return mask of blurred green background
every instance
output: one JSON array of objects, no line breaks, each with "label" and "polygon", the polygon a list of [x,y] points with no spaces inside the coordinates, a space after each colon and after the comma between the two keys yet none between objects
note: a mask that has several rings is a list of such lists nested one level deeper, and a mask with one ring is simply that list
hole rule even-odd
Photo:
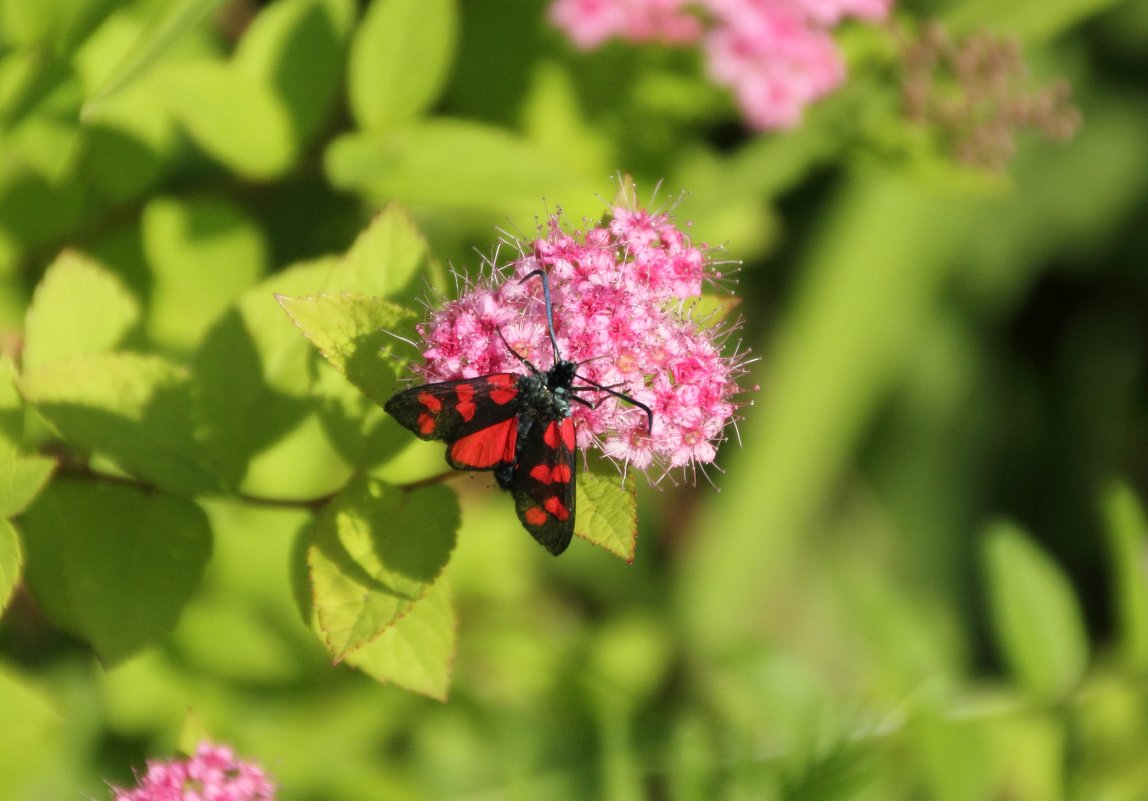
[{"label": "blurred green background", "polygon": [[[0,460],[0,603],[0,799],[103,799],[145,761],[210,736],[261,762],[282,787],[280,799],[903,799],[1044,801],[1148,799],[1148,528],[1143,508],[1148,478],[1148,2],[1093,0],[903,2],[892,27],[843,27],[851,80],[789,133],[751,134],[690,53],[617,45],[579,55],[547,24],[540,0],[137,0],[0,0]],[[561,206],[571,222],[602,215],[621,171],[634,175],[640,198],[692,222],[692,235],[739,261],[740,340],[756,354],[743,419],[707,479],[640,484],[638,554],[631,565],[581,541],[555,561],[522,533],[505,499],[478,480],[455,481],[462,514],[448,575],[458,639],[445,703],[376,680],[331,658],[308,628],[302,558],[316,510],[356,472],[385,477],[398,434],[378,424],[379,411],[312,356],[272,295],[359,291],[411,302],[442,282],[442,265],[474,272],[505,230],[529,238],[546,210]],[[936,18],[956,36],[983,30],[1020,40],[1033,81],[1068,78],[1084,123],[1064,145],[1025,137],[1003,173],[957,166],[937,133],[911,125],[900,112],[898,36]],[[393,252],[379,251],[353,275],[329,271],[379,209],[394,201],[409,213],[427,249],[408,242],[417,278],[396,283]],[[176,551],[191,565],[172,586],[150,568]],[[93,584],[61,592],[72,572],[92,567]],[[104,558],[130,540],[137,562]]]}]

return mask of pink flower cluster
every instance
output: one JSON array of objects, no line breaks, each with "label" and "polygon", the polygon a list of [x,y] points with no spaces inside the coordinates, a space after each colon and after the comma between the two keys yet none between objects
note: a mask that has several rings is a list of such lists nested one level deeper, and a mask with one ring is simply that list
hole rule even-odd
[{"label": "pink flower cluster", "polygon": [[192,757],[184,760],[149,761],[146,774],[140,777],[136,789],[113,789],[115,801],[274,801],[274,786],[257,765],[237,759],[231,749],[205,742],[200,744]]},{"label": "pink flower cluster", "polygon": [[893,0],[554,0],[550,10],[551,21],[582,49],[592,49],[615,37],[635,43],[656,42],[677,46],[699,45],[705,57],[709,74],[715,82],[731,89],[749,125],[761,130],[794,127],[800,120],[804,107],[840,86],[845,76],[844,64],[829,30],[847,17],[875,20],[887,17]]},{"label": "pink flower cluster", "polygon": [[565,232],[557,214],[551,217],[543,237],[528,245],[516,243],[521,256],[511,264],[511,277],[496,267],[492,277],[446,305],[419,329],[425,343],[422,372],[428,381],[442,381],[501,372],[523,373],[525,369],[514,353],[545,372],[553,363],[540,278],[522,279],[538,269],[548,274],[559,356],[579,364],[577,386],[586,380],[615,389],[648,406],[654,415],[652,429],[647,431],[647,415],[640,409],[605,393],[579,393],[596,406],[572,405],[579,447],[598,446],[609,456],[642,470],[656,463],[670,468],[712,462],[725,427],[733,420],[738,405],[733,399],[745,363],[740,356],[723,356],[718,345],[724,331],[698,324],[689,311],[707,279],[719,278],[703,250],[693,246],[668,215],[615,207],[600,225],[584,231]]},{"label": "pink flower cluster", "polygon": [[635,43],[655,41],[672,44],[691,44],[701,36],[702,28],[700,20],[683,9],[684,0],[559,0],[551,6],[551,19],[580,49],[594,49],[615,36]]}]

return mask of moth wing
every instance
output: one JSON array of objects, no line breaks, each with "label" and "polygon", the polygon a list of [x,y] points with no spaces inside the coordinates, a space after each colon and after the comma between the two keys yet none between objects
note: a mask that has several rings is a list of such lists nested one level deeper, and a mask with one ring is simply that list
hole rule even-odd
[{"label": "moth wing", "polygon": [[573,420],[566,418],[550,420],[531,420],[528,428],[521,433],[522,440],[509,488],[514,498],[519,519],[530,534],[553,555],[558,556],[568,547],[573,535],[575,516],[575,441]]},{"label": "moth wing", "polygon": [[384,404],[384,410],[423,440],[441,440],[448,443],[447,460],[453,468],[468,470],[492,469],[514,462],[519,391],[517,374],[498,373],[479,377],[416,386],[395,394]]}]

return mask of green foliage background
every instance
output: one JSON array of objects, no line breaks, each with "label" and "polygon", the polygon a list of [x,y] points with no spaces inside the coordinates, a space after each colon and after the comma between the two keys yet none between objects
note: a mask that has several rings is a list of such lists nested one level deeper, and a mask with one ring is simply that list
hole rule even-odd
[{"label": "green foliage background", "polygon": [[[1148,798],[1148,527],[1143,506],[1148,485],[1148,96],[1148,5],[1141,0],[919,1],[898,6],[903,26],[938,17],[956,34],[984,29],[1021,39],[1034,77],[1068,76],[1085,120],[1077,138],[1063,147],[1025,140],[1007,175],[957,168],[930,135],[899,115],[896,46],[889,30],[846,26],[839,34],[853,77],[792,132],[751,136],[690,55],[651,48],[572,53],[533,0],[133,0],[0,0],[0,759],[0,799],[104,798],[145,761],[212,737],[265,764],[288,801],[404,799],[1112,799]],[[452,290],[443,265],[474,271],[505,229],[528,238],[545,209],[561,206],[572,222],[601,215],[622,171],[634,175],[641,200],[675,207],[694,235],[744,262],[736,287],[758,390],[708,482],[638,486],[638,545],[631,564],[581,540],[555,561],[521,532],[507,500],[472,476],[438,483],[442,448],[416,443],[379,411],[412,354],[397,338],[424,313],[419,301]],[[630,556],[628,487],[594,476],[583,489],[592,540]]]}]

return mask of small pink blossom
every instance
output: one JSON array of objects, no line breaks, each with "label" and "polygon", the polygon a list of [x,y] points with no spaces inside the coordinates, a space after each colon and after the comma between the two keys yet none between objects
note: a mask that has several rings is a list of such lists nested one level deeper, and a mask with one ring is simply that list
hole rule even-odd
[{"label": "small pink blossom", "polygon": [[845,64],[830,34],[830,29],[849,17],[873,22],[888,17],[893,0],[697,0],[691,3],[673,0],[557,0],[551,6],[550,20],[582,50],[594,49],[613,37],[636,43],[655,41],[678,46],[699,45],[706,59],[706,70],[715,83],[730,88],[749,125],[762,130],[792,127],[800,122],[805,107],[837,88],[845,79]]},{"label": "small pink blossom", "polygon": [[650,431],[645,411],[606,393],[582,392],[595,406],[572,405],[578,447],[598,446],[607,455],[635,468],[682,467],[713,461],[724,430],[737,414],[737,379],[744,370],[742,356],[722,354],[718,343],[726,332],[719,326],[703,327],[690,315],[688,300],[699,297],[705,284],[720,277],[702,247],[694,246],[668,215],[615,205],[602,224],[583,231],[565,231],[557,214],[550,218],[537,241],[514,243],[521,255],[505,268],[497,267],[489,279],[441,308],[418,330],[424,342],[421,374],[430,383],[500,372],[524,373],[521,357],[545,372],[555,359],[548,335],[541,281],[523,278],[540,269],[548,275],[559,356],[579,364],[576,385],[591,382],[616,389],[651,408],[654,422]]},{"label": "small pink blossom", "polygon": [[134,789],[113,788],[114,801],[274,801],[275,787],[256,764],[237,759],[230,748],[205,742],[198,746],[193,756],[185,760],[149,761],[147,772],[138,779],[138,786]]},{"label": "small pink blossom", "polygon": [[792,0],[795,4],[800,6],[810,18],[821,25],[830,26],[837,24],[847,17],[872,21],[885,19],[891,11],[892,0]]},{"label": "small pink blossom", "polygon": [[707,37],[704,44],[710,76],[718,83],[731,88],[750,126],[761,129],[786,128],[797,125],[806,106],[835,89],[845,78],[844,65],[830,35],[825,29],[814,26],[798,11],[781,2],[747,2],[736,3],[725,2],[728,23],[715,28]]},{"label": "small pink blossom", "polygon": [[581,49],[588,50],[601,46],[605,41],[616,37],[635,43],[658,42],[669,44],[686,44],[697,40],[702,28],[700,20],[683,10],[688,0],[555,0],[550,10],[551,21],[568,35],[573,43]]}]

